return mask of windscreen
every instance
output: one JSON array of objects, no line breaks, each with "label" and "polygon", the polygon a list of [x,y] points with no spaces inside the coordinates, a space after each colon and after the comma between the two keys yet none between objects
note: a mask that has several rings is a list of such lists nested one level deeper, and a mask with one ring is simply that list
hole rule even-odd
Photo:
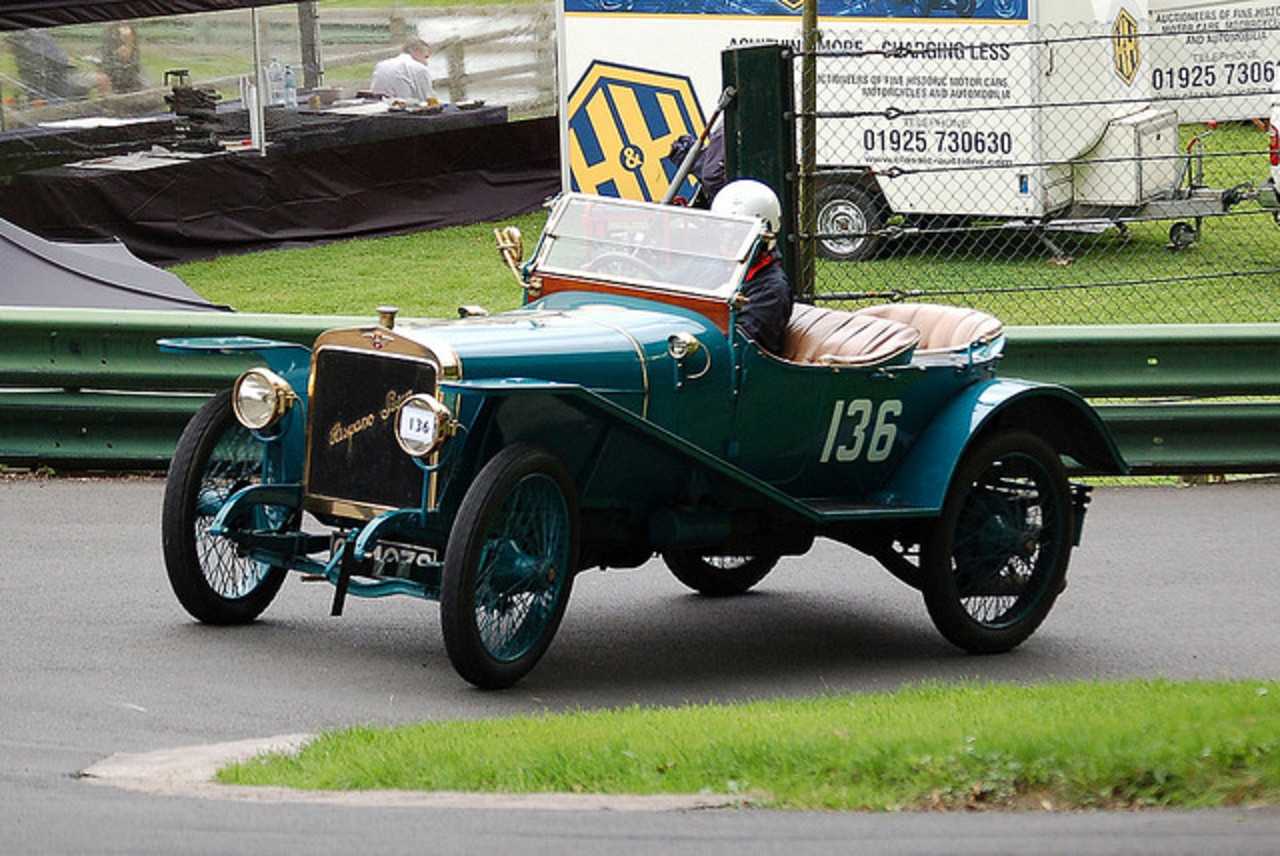
[{"label": "windscreen", "polygon": [[561,201],[549,223],[536,266],[539,272],[573,276],[728,296],[740,280],[745,261],[760,232],[760,224],[752,219],[715,215],[699,209],[572,194]]}]

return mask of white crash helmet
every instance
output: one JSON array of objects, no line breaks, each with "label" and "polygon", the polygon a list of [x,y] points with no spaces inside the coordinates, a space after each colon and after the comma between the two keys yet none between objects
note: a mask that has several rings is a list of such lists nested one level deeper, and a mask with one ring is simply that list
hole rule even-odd
[{"label": "white crash helmet", "polygon": [[781,222],[781,207],[778,197],[770,187],[762,182],[752,179],[739,179],[726,184],[714,197],[710,210],[715,213],[758,217],[764,220],[770,237],[776,236]]}]

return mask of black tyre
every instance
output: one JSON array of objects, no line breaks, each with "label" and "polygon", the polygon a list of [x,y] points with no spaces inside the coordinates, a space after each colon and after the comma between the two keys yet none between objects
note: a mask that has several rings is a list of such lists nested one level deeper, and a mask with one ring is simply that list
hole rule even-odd
[{"label": "black tyre", "polygon": [[546,652],[561,621],[570,591],[579,551],[579,525],[576,488],[566,467],[558,457],[540,448],[518,443],[501,451],[483,467],[463,498],[446,547],[440,606],[444,643],[453,666],[464,679],[479,687],[491,689],[510,686],[527,674]]},{"label": "black tyre", "polygon": [[705,554],[681,549],[663,551],[662,556],[664,562],[678,580],[691,589],[707,596],[730,596],[744,593],[761,581],[776,565],[780,557],[776,554],[742,556]]},{"label": "black tyre", "polygon": [[[169,469],[162,508],[162,545],[167,574],[173,591],[184,608],[197,620],[212,624],[239,624],[253,621],[269,605],[282,584],[287,571],[237,555],[236,546],[226,538],[210,535],[209,528],[222,503],[238,490],[262,480],[262,444],[235,420],[231,407],[231,390],[225,390],[206,403],[192,418],[182,434]],[[287,509],[254,511],[253,526],[285,529],[297,521]]]},{"label": "black tyre", "polygon": [[1173,249],[1182,250],[1191,247],[1195,242],[1198,236],[1198,231],[1192,224],[1185,222],[1176,222],[1169,228],[1169,246]]},{"label": "black tyre", "polygon": [[815,201],[817,209],[816,226],[818,233],[829,236],[817,240],[817,254],[823,258],[842,261],[853,261],[872,257],[879,249],[881,238],[874,234],[885,226],[887,215],[886,206],[878,193],[861,186],[849,184],[828,183],[818,190]]},{"label": "black tyre", "polygon": [[928,611],[938,630],[955,645],[973,653],[996,653],[1010,650],[1029,637],[1043,621],[1064,585],[1073,539],[1073,507],[1065,471],[1057,454],[1041,439],[1024,431],[1005,431],[982,441],[963,459],[949,487],[941,517],[922,544],[923,593]]}]

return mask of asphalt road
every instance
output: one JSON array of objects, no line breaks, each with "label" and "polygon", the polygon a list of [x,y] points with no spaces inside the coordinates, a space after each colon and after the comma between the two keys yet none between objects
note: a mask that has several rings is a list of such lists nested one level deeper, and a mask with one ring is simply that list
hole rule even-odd
[{"label": "asphalt road", "polygon": [[1040,631],[1012,655],[969,657],[950,648],[933,630],[918,595],[851,550],[824,543],[803,559],[786,560],[751,596],[713,601],[689,595],[661,566],[579,577],[559,638],[538,668],[514,689],[496,694],[475,691],[455,676],[444,653],[435,605],[406,598],[348,601],[346,617],[328,618],[330,587],[291,579],[259,624],[224,630],[193,624],[170,594],[160,559],[158,522],[162,485],[160,481],[0,481],[0,586],[5,612],[0,628],[0,851],[17,853],[187,852],[192,853],[484,852],[737,853],[1083,853],[1275,853],[1280,846],[1280,811],[1051,814],[824,814],[725,809],[662,813],[323,806],[149,795],[84,782],[76,773],[114,754],[325,729],[351,723],[393,723],[567,709],[716,701],[893,689],[907,682],[968,679],[1035,682],[1070,679],[1280,677],[1280,584],[1276,580],[1280,485],[1250,484],[1097,491],[1065,595]]}]

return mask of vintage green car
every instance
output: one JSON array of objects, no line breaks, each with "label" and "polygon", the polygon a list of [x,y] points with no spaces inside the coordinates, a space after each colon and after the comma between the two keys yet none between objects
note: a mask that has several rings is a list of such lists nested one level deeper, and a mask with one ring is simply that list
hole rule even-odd
[{"label": "vintage green car", "polygon": [[[163,500],[163,549],[170,583],[183,606],[201,622],[249,623],[267,607],[290,570],[332,582],[336,615],[348,595],[408,594],[439,601],[445,647],[461,677],[481,687],[506,687],[523,677],[546,651],[560,623],[575,575],[589,568],[637,568],[658,553],[677,579],[707,596],[736,595],[758,583],[783,555],[801,555],[821,536],[865,552],[922,595],[943,636],[973,653],[1011,650],[1039,627],[1064,585],[1069,556],[1080,535],[1089,490],[1068,482],[1063,457],[1085,472],[1118,473],[1126,469],[1109,434],[1089,406],[1066,388],[995,377],[1004,339],[1001,322],[976,310],[921,304],[876,305],[853,313],[797,303],[780,356],[764,352],[735,327],[748,260],[765,236],[759,219],[571,193],[557,200],[532,258],[517,269],[526,293],[523,308],[490,316],[475,309],[454,320],[398,321],[388,308],[369,326],[324,332],[312,347],[244,338],[165,341],[168,350],[254,352],[263,361],[196,414],[180,439]],[[517,256],[515,236],[502,232],[506,254]]]}]

